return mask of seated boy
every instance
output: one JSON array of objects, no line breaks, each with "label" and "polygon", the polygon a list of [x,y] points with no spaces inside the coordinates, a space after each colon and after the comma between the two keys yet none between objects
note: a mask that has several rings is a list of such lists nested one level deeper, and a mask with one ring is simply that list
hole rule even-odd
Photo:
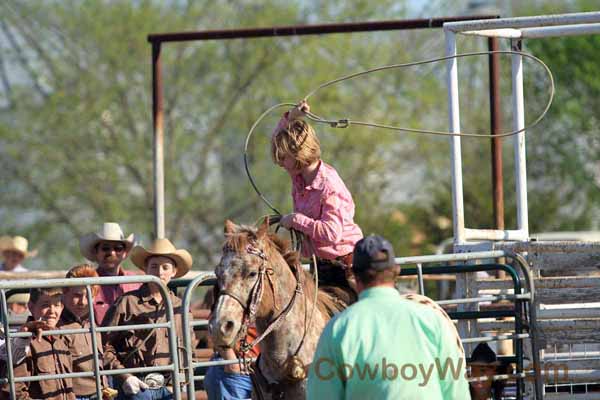
[{"label": "seated boy", "polygon": [[[65,287],[63,298],[65,308],[59,322],[60,329],[90,329],[89,303],[85,286]],[[71,354],[74,372],[94,372],[94,366],[91,333],[65,335],[64,340]],[[78,400],[88,400],[96,397],[96,377],[80,377],[73,379],[73,390]],[[94,266],[83,264],[72,268],[66,273],[66,278],[93,278],[98,276]],[[102,379],[103,387],[103,398],[110,398],[117,394],[106,386],[106,379]],[[102,369],[102,340],[101,335],[97,334],[97,342],[100,366]],[[99,286],[92,286],[92,297],[98,293]]]},{"label": "seated boy", "polygon": [[[55,374],[63,374],[72,372],[71,356],[63,338],[59,336],[40,336],[38,332],[38,337],[27,341],[26,346],[20,346],[16,343],[19,339],[14,340],[15,349],[21,347],[23,350],[20,356],[13,360],[15,377],[41,376]],[[43,289],[31,289],[28,307],[32,315],[29,321],[22,327],[21,331],[55,330],[63,310],[62,297],[63,293],[61,288],[45,288]],[[15,400],[43,399],[48,400],[75,400],[71,379],[65,378],[61,379],[53,379],[30,382],[15,383],[16,396]],[[9,385],[4,384],[0,392],[0,399],[11,399]],[[6,349],[2,348],[1,352],[3,376],[7,376],[6,355]],[[13,351],[13,355],[17,355],[17,351]]]},{"label": "seated boy", "polygon": [[[106,335],[104,361],[105,369],[116,369],[161,366],[171,364],[168,332],[166,328],[155,329],[149,330],[136,330],[111,332]],[[123,294],[109,310],[103,322],[107,326],[134,325],[166,322],[166,309],[159,287],[154,284],[144,284],[139,289]],[[168,239],[157,239],[147,250],[140,246],[133,248],[131,258],[134,264],[148,275],[157,276],[166,286],[171,279],[183,276],[191,269],[192,257],[186,250],[176,249]],[[173,398],[169,383],[170,373],[137,374],[125,374],[116,376],[117,386],[120,392],[118,399],[137,400],[164,400]],[[183,344],[182,311],[182,301],[171,292],[170,299],[175,313],[177,341],[180,348]],[[183,360],[184,355],[181,351],[178,356]]]}]

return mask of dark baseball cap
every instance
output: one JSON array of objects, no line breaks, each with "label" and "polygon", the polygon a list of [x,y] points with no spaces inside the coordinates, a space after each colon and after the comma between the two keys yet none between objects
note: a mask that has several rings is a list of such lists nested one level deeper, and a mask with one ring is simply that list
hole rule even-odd
[{"label": "dark baseball cap", "polygon": [[369,235],[356,243],[353,255],[353,270],[361,271],[369,269],[382,270],[395,266],[395,257],[393,248],[390,242],[378,235]]}]

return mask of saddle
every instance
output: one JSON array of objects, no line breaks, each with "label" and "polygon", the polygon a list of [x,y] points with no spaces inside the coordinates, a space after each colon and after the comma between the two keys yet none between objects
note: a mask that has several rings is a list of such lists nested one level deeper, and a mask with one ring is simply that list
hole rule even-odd
[{"label": "saddle", "polygon": [[340,260],[332,260],[318,259],[317,262],[319,289],[318,297],[320,310],[331,317],[336,314],[342,311],[350,305],[357,301],[357,293],[350,286],[347,279],[345,270],[350,267]]}]

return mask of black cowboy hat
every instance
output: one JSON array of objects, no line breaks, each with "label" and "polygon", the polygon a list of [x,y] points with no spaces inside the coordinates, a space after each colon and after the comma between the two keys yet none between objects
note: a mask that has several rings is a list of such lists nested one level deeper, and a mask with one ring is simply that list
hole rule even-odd
[{"label": "black cowboy hat", "polygon": [[498,366],[502,365],[502,362],[498,360],[495,352],[485,343],[479,343],[471,354],[470,365],[477,365]]}]

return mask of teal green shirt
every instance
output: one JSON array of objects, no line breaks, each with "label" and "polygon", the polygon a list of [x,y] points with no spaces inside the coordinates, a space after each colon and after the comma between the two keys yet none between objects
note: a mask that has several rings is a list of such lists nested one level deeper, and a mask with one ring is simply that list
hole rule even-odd
[{"label": "teal green shirt", "polygon": [[455,336],[449,333],[438,312],[427,306],[402,298],[393,287],[374,287],[361,292],[358,302],[333,318],[326,326],[320,338],[308,377],[307,398],[316,400],[353,399],[435,400],[440,399],[455,400],[470,399],[468,384],[465,378],[465,362],[455,342]]}]

